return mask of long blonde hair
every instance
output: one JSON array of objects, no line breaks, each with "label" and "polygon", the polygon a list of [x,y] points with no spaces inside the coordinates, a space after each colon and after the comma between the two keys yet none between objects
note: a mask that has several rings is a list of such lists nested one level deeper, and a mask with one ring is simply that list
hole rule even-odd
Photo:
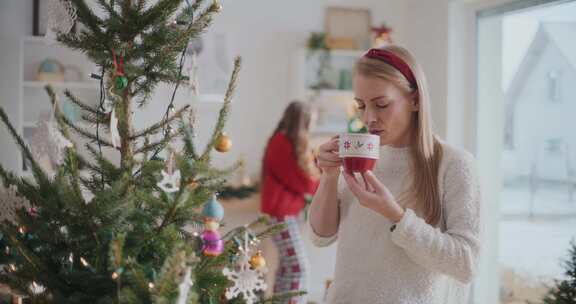
[{"label": "long blonde hair", "polygon": [[355,72],[365,76],[379,78],[393,83],[416,99],[418,106],[418,111],[413,114],[413,122],[416,132],[412,132],[413,136],[410,147],[411,163],[413,169],[412,183],[407,192],[400,197],[401,203],[412,201],[418,202],[417,208],[422,212],[427,223],[436,226],[440,221],[442,216],[441,199],[439,189],[438,175],[443,152],[441,144],[433,134],[430,109],[430,99],[425,76],[422,69],[416,62],[412,54],[402,47],[392,45],[382,48],[401,58],[411,69],[416,81],[417,88],[414,88],[402,73],[392,66],[381,60],[363,57],[358,60],[355,67]]}]

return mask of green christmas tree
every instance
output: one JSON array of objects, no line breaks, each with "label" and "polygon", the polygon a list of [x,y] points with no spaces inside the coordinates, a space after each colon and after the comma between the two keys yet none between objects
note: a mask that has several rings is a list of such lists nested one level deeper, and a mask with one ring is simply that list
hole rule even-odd
[{"label": "green christmas tree", "polygon": [[[99,14],[83,0],[57,0],[75,11],[78,32],[59,31],[56,38],[59,42],[88,56],[101,69],[98,78],[101,86],[100,103],[97,108],[82,101],[68,90],[64,96],[83,110],[83,120],[95,127],[84,128],[66,118],[58,108],[58,97],[51,87],[46,88],[54,113],[55,125],[63,150],[61,163],[55,176],[45,173],[1,108],[0,117],[20,147],[33,172],[33,180],[19,177],[0,166],[1,187],[15,190],[15,196],[28,202],[30,207],[17,209],[15,221],[0,222],[0,265],[4,265],[0,275],[0,283],[6,284],[20,294],[27,295],[32,303],[252,303],[244,294],[225,297],[225,291],[235,285],[224,273],[223,268],[236,269],[240,257],[247,255],[245,243],[251,246],[258,240],[274,233],[282,227],[269,225],[265,217],[222,236],[223,248],[211,250],[198,231],[190,231],[189,226],[203,227],[207,215],[213,217],[205,226],[217,231],[219,206],[212,198],[224,186],[226,176],[236,168],[216,169],[211,162],[211,153],[221,138],[240,67],[241,60],[237,58],[212,137],[201,152],[194,144],[194,116],[190,105],[177,109],[173,106],[174,96],[180,83],[187,80],[182,74],[182,64],[189,41],[197,37],[211,24],[213,16],[223,8],[216,2],[173,0],[105,0],[91,1],[100,10]],[[170,83],[176,87],[162,120],[142,130],[134,130],[133,123],[141,108],[148,103],[154,88],[160,83]],[[86,146],[91,155],[83,156],[69,137],[72,131],[89,140]],[[111,149],[121,156],[117,164],[103,156],[102,149]],[[271,299],[261,300],[258,293],[259,301],[270,303],[284,299],[294,294],[279,295]],[[179,151],[173,147],[174,141],[184,146]],[[150,140],[157,134],[161,135],[159,141]],[[91,172],[88,178],[83,172]]]},{"label": "green christmas tree", "polygon": [[571,247],[569,251],[570,256],[564,263],[566,270],[565,272],[566,278],[562,280],[558,280],[555,282],[555,286],[550,289],[543,299],[543,303],[548,304],[576,304],[576,241],[571,242]]}]

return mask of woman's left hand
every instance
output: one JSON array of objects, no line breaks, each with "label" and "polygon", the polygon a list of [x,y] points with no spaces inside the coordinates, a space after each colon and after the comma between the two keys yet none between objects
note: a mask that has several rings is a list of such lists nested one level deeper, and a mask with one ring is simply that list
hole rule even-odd
[{"label": "woman's left hand", "polygon": [[404,215],[404,208],[400,206],[388,188],[378,180],[371,170],[361,174],[366,183],[367,189],[357,181],[356,177],[347,173],[343,175],[351,191],[362,205],[382,215],[395,223],[399,222]]}]

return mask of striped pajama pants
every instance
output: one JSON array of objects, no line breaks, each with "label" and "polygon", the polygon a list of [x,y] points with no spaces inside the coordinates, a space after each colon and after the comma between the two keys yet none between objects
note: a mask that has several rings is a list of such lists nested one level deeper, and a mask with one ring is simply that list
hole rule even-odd
[{"label": "striped pajama pants", "polygon": [[[273,240],[278,250],[279,258],[279,266],[276,274],[274,288],[274,293],[283,293],[293,291],[306,291],[308,288],[307,284],[308,270],[308,262],[304,250],[304,245],[301,236],[298,220],[296,216],[286,216],[283,220],[273,219],[274,223],[284,223],[286,227],[274,236]],[[306,304],[306,295],[299,297],[294,297],[283,303],[290,304]]]}]

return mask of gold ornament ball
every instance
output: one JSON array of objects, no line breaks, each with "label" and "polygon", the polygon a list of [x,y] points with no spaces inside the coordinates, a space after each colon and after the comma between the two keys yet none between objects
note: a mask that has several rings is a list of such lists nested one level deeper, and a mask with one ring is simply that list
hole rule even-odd
[{"label": "gold ornament ball", "polygon": [[219,152],[225,153],[226,152],[230,151],[230,150],[232,146],[232,142],[228,136],[224,133],[222,133],[219,137],[216,144],[215,149]]},{"label": "gold ornament ball", "polygon": [[251,257],[250,262],[251,266],[255,269],[258,269],[266,266],[266,261],[264,257],[262,255],[261,251],[259,250],[256,254]]}]

